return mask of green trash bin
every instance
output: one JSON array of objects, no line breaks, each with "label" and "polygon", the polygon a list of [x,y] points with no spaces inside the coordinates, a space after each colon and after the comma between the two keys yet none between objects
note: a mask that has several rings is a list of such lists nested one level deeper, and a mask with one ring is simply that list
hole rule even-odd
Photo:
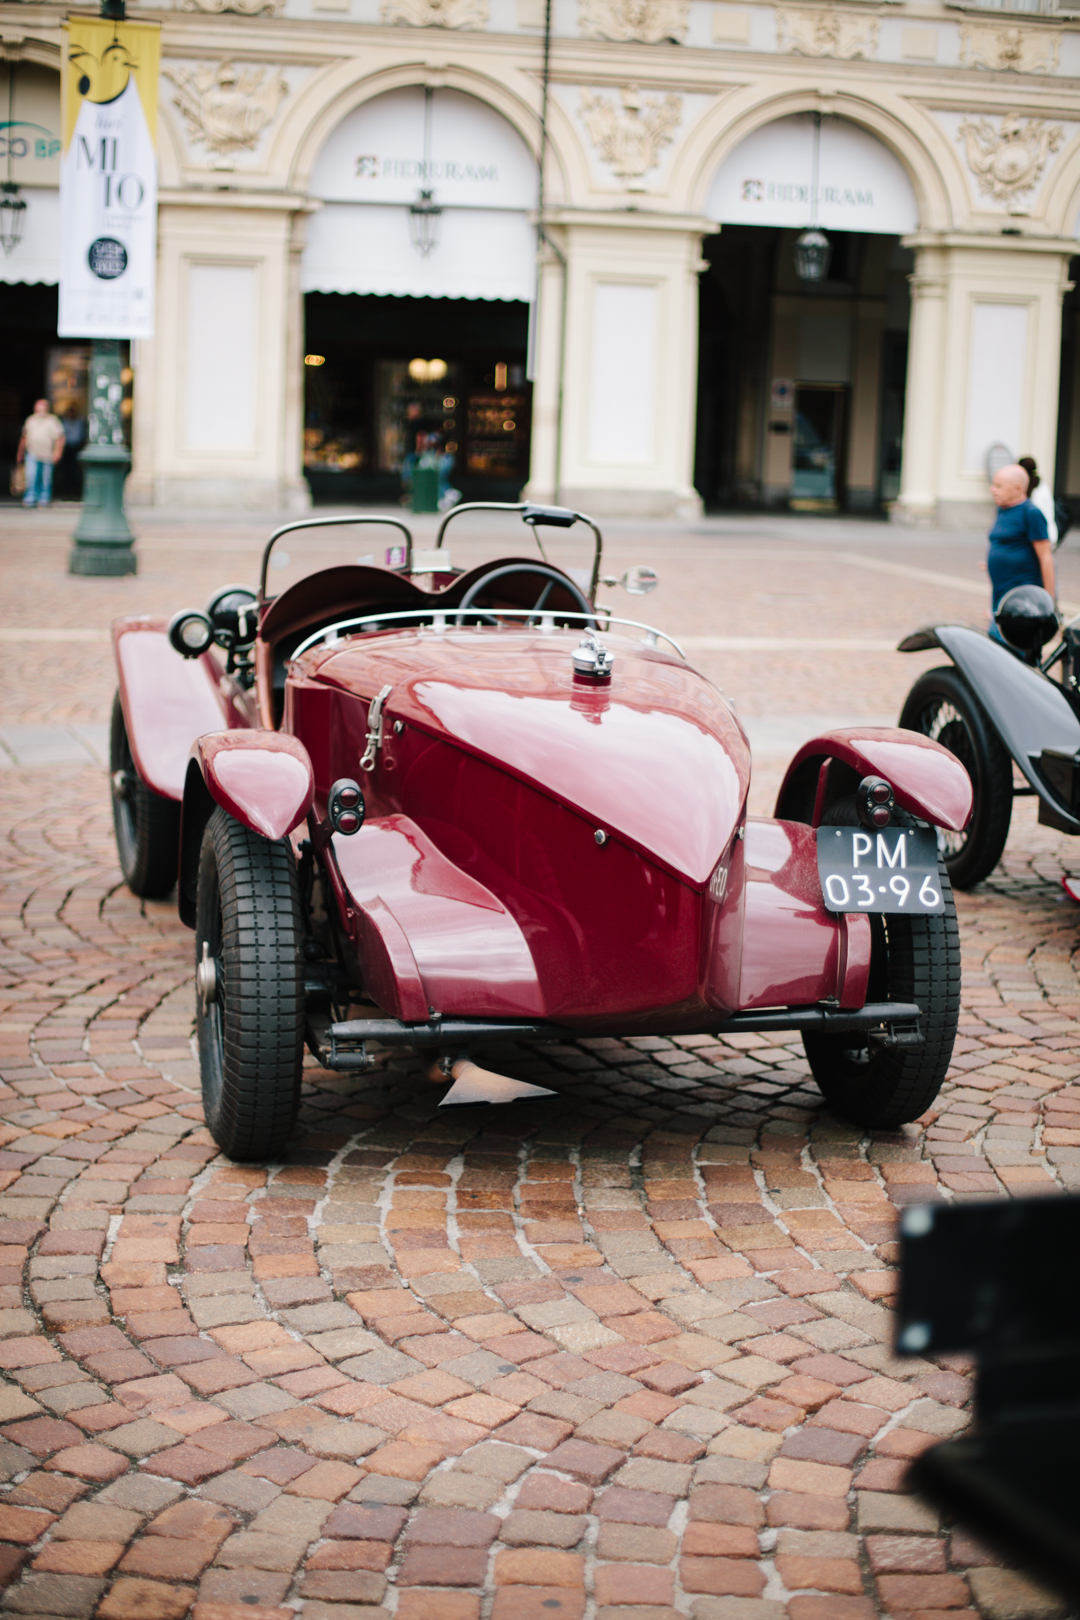
[{"label": "green trash bin", "polygon": [[413,513],[434,513],[438,512],[439,486],[439,466],[425,466],[421,460],[414,468],[412,478],[412,490],[411,509]]}]

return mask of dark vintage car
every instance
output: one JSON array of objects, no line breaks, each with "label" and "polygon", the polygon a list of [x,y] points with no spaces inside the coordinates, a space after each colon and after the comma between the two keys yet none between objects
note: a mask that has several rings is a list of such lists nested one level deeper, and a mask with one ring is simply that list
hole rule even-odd
[{"label": "dark vintage car", "polygon": [[[784,778],[773,820],[747,816],[750,748],[730,704],[666,635],[599,607],[601,536],[592,521],[562,508],[508,506],[539,545],[538,529],[584,524],[594,537],[592,564],[580,583],[540,555],[509,554],[459,573],[442,546],[415,555],[407,530],[382,567],[366,562],[314,571],[274,597],[267,594],[268,561],[280,536],[348,522],[402,524],[396,519],[316,519],[286,525],[267,543],[259,591],[228,587],[201,612],[120,620],[113,626],[119,682],[112,727],[113,800],[121,869],[137,895],[164,896],[177,884],[180,915],[195,932],[198,1035],[207,1123],[222,1149],[240,1160],[272,1156],[287,1144],[297,1113],[304,1044],[329,1069],[363,1069],[371,1043],[424,1049],[446,1083],[494,1042],[562,1040],[582,1035],[799,1030],[818,1086],[837,1111],[868,1126],[889,1127],[918,1117],[936,1096],[951,1056],[959,1005],[959,943],[949,881],[938,860],[935,828],[962,829],[972,802],[968,774],[944,747],[906,732],[860,727],[816,737],[799,749]],[[649,586],[647,569],[623,579],[631,591]]]},{"label": "dark vintage car", "polygon": [[[931,625],[909,635],[898,647],[905,652],[941,648],[953,662],[920,675],[905,700],[899,723],[946,746],[964,763],[973,783],[973,811],[967,828],[939,833],[942,852],[953,885],[968,889],[992,873],[1005,848],[1015,797],[1037,796],[1039,823],[1072,835],[1080,835],[1080,618],[1060,628],[1052,597],[1041,586],[1023,585],[1006,594],[994,617],[1000,640],[975,629],[951,624]],[[1064,885],[1073,898],[1080,899],[1080,882],[1066,877]]]}]

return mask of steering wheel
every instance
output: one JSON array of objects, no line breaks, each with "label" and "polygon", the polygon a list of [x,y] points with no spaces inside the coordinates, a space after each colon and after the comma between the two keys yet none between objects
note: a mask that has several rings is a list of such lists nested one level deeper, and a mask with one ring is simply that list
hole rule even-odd
[{"label": "steering wheel", "polygon": [[[545,563],[513,563],[495,568],[474,582],[466,592],[457,611],[457,623],[461,624],[464,613],[495,583],[510,576],[522,574],[537,576],[547,581],[531,611],[537,613],[543,610],[554,587],[558,585],[568,592],[576,605],[572,610],[593,618],[593,609],[577,585],[563,573]],[[498,612],[479,610],[492,622],[498,623]]]}]

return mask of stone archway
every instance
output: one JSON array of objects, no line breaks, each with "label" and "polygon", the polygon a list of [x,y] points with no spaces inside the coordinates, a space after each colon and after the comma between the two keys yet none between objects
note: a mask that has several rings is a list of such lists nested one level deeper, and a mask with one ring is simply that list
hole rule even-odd
[{"label": "stone archway", "polygon": [[[701,285],[697,485],[713,506],[750,503],[799,509],[872,511],[899,493],[908,315],[907,273],[912,265],[899,240],[919,227],[919,204],[911,176],[896,154],[864,125],[842,116],[803,109],[756,125],[729,147],[711,177],[702,210],[722,227],[704,248],[709,267]],[[807,226],[824,233],[825,266],[816,282],[793,249]]]}]

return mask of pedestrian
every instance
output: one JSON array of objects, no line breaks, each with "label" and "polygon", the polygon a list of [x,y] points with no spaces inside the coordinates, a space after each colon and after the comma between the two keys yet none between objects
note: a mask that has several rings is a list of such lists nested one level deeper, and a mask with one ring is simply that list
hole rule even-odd
[{"label": "pedestrian", "polygon": [[[990,576],[992,591],[991,618],[1006,594],[1015,587],[1026,584],[1041,585],[1055,597],[1055,571],[1046,521],[1042,513],[1028,498],[1028,472],[1018,464],[1008,464],[997,470],[991,482],[991,492],[999,513],[989,535],[989,551],[986,565]],[[995,624],[991,623],[989,636],[1007,646]]]},{"label": "pedestrian", "polygon": [[51,412],[47,398],[35,401],[32,414],[25,420],[17,451],[17,462],[22,464],[25,458],[26,486],[22,504],[26,507],[47,506],[51,503],[53,470],[63,454],[66,440],[64,427],[58,418]]},{"label": "pedestrian", "polygon": [[1041,480],[1034,457],[1027,456],[1019,458],[1018,465],[1028,473],[1028,498],[1042,513],[1045,518],[1052,549],[1056,549],[1058,541],[1058,527],[1055,514],[1055,504],[1053,495],[1046,483]]},{"label": "pedestrian", "polygon": [[54,486],[59,492],[77,498],[81,490],[81,472],[79,456],[87,437],[87,422],[79,413],[78,407],[74,403],[70,403],[61,418],[65,439],[61,460],[56,470]]}]

